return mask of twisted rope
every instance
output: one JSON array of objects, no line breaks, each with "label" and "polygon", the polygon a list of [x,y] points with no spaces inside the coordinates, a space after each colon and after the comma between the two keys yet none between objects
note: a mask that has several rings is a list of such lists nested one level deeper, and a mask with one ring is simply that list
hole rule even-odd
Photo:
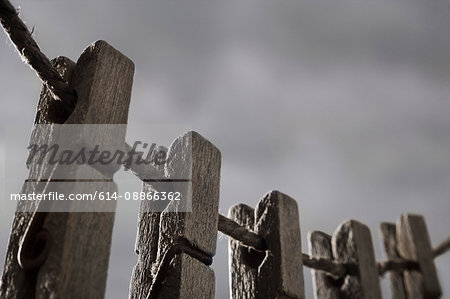
[{"label": "twisted rope", "polygon": [[33,38],[31,33],[23,22],[19,17],[19,14],[8,0],[0,0],[0,22],[11,41],[15,46],[19,54],[25,63],[29,65],[36,73],[40,79],[48,88],[55,100],[61,101],[65,110],[69,112],[73,111],[76,101],[76,92],[64,81],[56,70],[52,65],[50,61],[41,51],[39,47]]},{"label": "twisted rope", "polygon": [[[240,242],[245,246],[250,247],[256,250],[263,251],[267,249],[264,239],[252,231],[240,225],[236,222],[220,214],[219,213],[218,230],[224,234]],[[303,265],[316,270],[325,272],[336,279],[343,278],[349,273],[354,273],[354,265],[338,263],[330,259],[319,258],[315,258],[303,253],[302,255]],[[378,271],[379,275],[381,276],[390,271],[397,272],[401,272],[407,270],[420,270],[417,261],[398,259],[381,261],[377,263]],[[433,250],[433,255],[435,258],[445,253],[450,250],[450,237],[449,237],[437,245]]]}]

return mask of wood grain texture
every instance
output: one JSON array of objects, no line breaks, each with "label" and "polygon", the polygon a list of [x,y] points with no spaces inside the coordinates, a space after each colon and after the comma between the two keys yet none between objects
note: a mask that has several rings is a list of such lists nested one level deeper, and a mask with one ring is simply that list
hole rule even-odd
[{"label": "wood grain texture", "polygon": [[[311,269],[313,289],[314,294],[314,298],[319,299],[339,299],[339,286],[337,282],[327,274],[323,272]],[[319,231],[313,231],[308,234],[309,253],[311,257],[316,258],[323,258],[333,260],[332,248],[331,241],[331,236],[323,232]]]},{"label": "wood grain texture", "polygon": [[301,243],[300,224],[297,204],[295,200],[284,194],[277,191],[270,191],[259,203],[255,211],[255,232],[264,238],[268,249],[265,257],[258,269],[258,274],[256,288],[257,298],[275,298],[279,297],[304,298],[303,272]]},{"label": "wood grain texture", "polygon": [[76,108],[65,123],[74,124],[127,124],[129,106],[133,81],[134,69],[134,63],[127,57],[112,47],[104,41],[97,41],[86,48],[78,60],[71,83],[71,87],[76,91],[78,95]]},{"label": "wood grain texture", "polygon": [[[256,298],[256,285],[258,268],[265,256],[265,252],[260,252],[245,246],[238,241],[231,238],[229,240],[229,250],[230,284],[231,298],[236,299],[243,299]],[[249,230],[253,230],[254,226],[254,209],[244,204],[240,204],[232,207],[229,211],[228,217]]]},{"label": "wood grain texture", "polygon": [[396,226],[397,242],[397,250],[402,258],[417,261],[421,270],[420,273],[417,271],[405,271],[403,275],[405,287],[408,298],[440,298],[441,294],[441,288],[439,283],[430,240],[424,218],[420,215],[404,214],[399,219]]},{"label": "wood grain texture", "polygon": [[[33,213],[25,212],[18,212],[14,216],[4,267],[0,289],[0,298],[35,298],[36,277],[36,273],[23,270],[19,265],[17,259],[17,255],[20,241],[25,231],[28,226]],[[63,122],[67,117],[66,113],[59,105],[59,101],[54,100],[46,85],[42,85],[35,118],[35,125],[31,134],[33,138],[40,138],[44,143],[52,136],[41,135],[39,124],[49,124],[54,123],[55,119]],[[52,60],[53,65],[65,81],[70,81],[76,64],[69,59],[64,57],[59,57]],[[51,169],[40,164],[32,164],[29,170],[29,178],[47,178]],[[43,191],[44,185],[41,183],[27,183],[23,185],[21,192],[26,194],[34,192],[38,193]],[[17,210],[34,210],[36,207],[36,202],[20,202]]]},{"label": "wood grain texture", "polygon": [[[51,250],[47,260],[37,272],[25,274],[33,276],[31,280],[16,278],[22,275],[17,263],[16,255],[17,244],[27,220],[26,216],[15,215],[18,219],[14,221],[2,285],[1,298],[103,298],[105,291],[114,213],[48,213],[43,227],[49,231],[53,239]],[[78,103],[71,115],[57,115],[58,109],[51,110],[49,94],[45,92],[41,93],[41,98],[36,116],[36,121],[42,123],[64,122],[71,124],[126,124],[134,69],[133,63],[126,57],[103,41],[98,41],[87,48],[80,57],[75,67],[66,70],[71,79],[68,83],[78,92]],[[84,186],[74,185],[65,192],[77,192],[84,190]],[[124,136],[115,136],[118,142],[124,142]],[[33,285],[24,285],[21,281],[32,281]],[[71,62],[65,61],[62,66],[71,66]],[[41,192],[48,192],[44,188]]]},{"label": "wood grain texture", "polygon": [[[380,223],[380,233],[383,243],[385,252],[388,259],[399,259],[400,257],[397,250],[397,244],[396,225],[393,223]],[[393,299],[406,299],[405,286],[404,286],[402,273],[396,272],[389,272],[390,280],[391,295]]]},{"label": "wood grain texture", "polygon": [[168,272],[167,276],[160,294],[157,298],[162,299],[184,299],[201,298],[203,299],[214,298],[215,286],[215,276],[213,270],[199,261],[183,253],[176,256],[171,263],[171,267]]},{"label": "wood grain texture", "polygon": [[351,263],[356,265],[355,273],[350,273],[346,277],[341,289],[341,298],[348,298],[381,299],[381,291],[379,282],[378,273],[370,231],[367,226],[354,220],[349,220],[340,225],[335,232],[332,237],[333,256],[337,262],[346,263]]},{"label": "wood grain texture", "polygon": [[[184,198],[191,198],[190,200],[179,203],[172,201],[162,213],[141,213],[139,224],[137,247],[139,252],[138,262],[134,269],[130,289],[130,298],[143,298],[147,295],[161,261],[166,251],[181,237],[185,238],[197,249],[211,256],[215,254],[217,235],[221,155],[219,150],[212,144],[196,132],[188,132],[175,140],[169,149],[168,161],[165,167],[165,174],[167,179],[191,179],[191,184],[172,185],[173,191],[181,191]],[[170,264],[170,268],[165,277],[164,283],[159,294],[159,298],[214,298],[214,272],[207,266],[187,255],[182,253],[173,258]],[[182,208],[189,210],[189,204],[191,212],[183,212]],[[151,186],[157,189],[166,187],[160,186]],[[144,245],[144,241],[153,243]],[[147,232],[147,236],[140,235]]]},{"label": "wood grain texture", "polygon": [[[134,299],[146,298],[152,283],[153,269],[156,265],[156,261],[158,249],[159,237],[159,225],[161,212],[152,212],[152,202],[148,201],[143,201],[140,205],[140,211],[138,217],[137,231],[135,249],[137,256],[137,260],[136,264],[133,268],[129,290],[129,298]],[[149,179],[153,175],[158,178],[164,173],[164,164],[157,166],[149,165],[140,167],[137,172],[139,173],[138,177],[142,179]],[[156,190],[155,186],[148,182],[143,182],[143,187],[142,191],[146,193]]]},{"label": "wood grain texture", "polygon": [[[192,182],[190,188],[181,188],[182,193],[191,195],[191,205],[192,212],[177,212],[178,208],[174,205],[169,205],[167,210],[161,214],[157,263],[158,264],[166,250],[174,243],[179,236],[183,237],[190,241],[193,246],[211,256],[215,254],[217,237],[221,155],[220,151],[211,143],[199,134],[195,132],[188,132],[174,141],[169,150],[168,164],[166,166],[166,174],[168,178],[175,179],[191,178]],[[214,297],[202,297],[215,287],[214,274],[208,267],[196,261],[191,263],[176,263],[176,259],[171,265],[173,274],[168,274],[167,283],[163,286],[159,298],[185,298],[186,292],[192,293],[194,298],[212,298]],[[199,289],[193,290],[180,279],[184,277],[183,273],[190,273],[194,264],[197,271],[195,278]],[[182,259],[186,256],[182,254],[178,259]]]},{"label": "wood grain texture", "polygon": [[[129,298],[136,299],[145,298],[149,292],[153,280],[152,278],[154,274],[153,269],[156,265],[156,258],[158,249],[159,235],[159,230],[160,212],[140,212],[138,219],[137,239],[135,247],[136,248],[137,260],[136,264],[133,268],[130,284],[129,294]],[[144,193],[148,191],[148,189],[144,189]],[[141,204],[148,204],[144,202]]]},{"label": "wood grain texture", "polygon": [[[106,281],[114,217],[114,213],[104,212],[87,212],[85,213],[52,213],[48,216],[46,227],[58,242],[51,252],[49,262],[44,265],[39,272],[37,298],[50,298],[54,296],[60,298],[103,298],[106,287]],[[126,124],[131,96],[131,90],[134,71],[134,63],[121,53],[103,41],[97,41],[88,47],[82,54],[78,60],[72,78],[71,85],[78,93],[77,106],[66,122],[68,124]],[[82,193],[86,190],[103,189],[103,185],[90,186],[82,183],[73,185],[64,192],[77,193]],[[110,136],[119,144],[125,142],[125,135],[119,136]],[[110,184],[108,191],[117,191],[115,184]],[[101,173],[93,174],[105,178]],[[78,177],[83,178],[79,172]]]},{"label": "wood grain texture", "polygon": [[[156,261],[157,257],[159,240],[159,226],[161,215],[160,209],[165,207],[159,206],[163,203],[144,201],[140,205],[140,211],[138,217],[137,231],[135,247],[135,251],[137,255],[137,261],[133,269],[130,282],[129,293],[129,298],[135,299],[146,298],[149,293],[158,265]],[[161,178],[165,176],[165,164],[157,165],[135,165],[133,160],[129,168],[139,179],[144,180],[155,178]],[[143,181],[142,191],[146,193],[156,191],[172,191],[171,186],[166,183],[149,182]],[[129,153],[131,146],[126,146]],[[153,212],[156,208],[157,212]],[[160,205],[157,207],[154,205]]]},{"label": "wood grain texture", "polygon": [[169,150],[169,154],[168,163],[166,167],[166,174],[169,179],[181,179],[192,178],[191,186],[179,186],[185,194],[190,194],[191,202],[191,212],[186,213],[182,212],[173,212],[180,209],[174,205],[169,205],[167,211],[162,213],[160,224],[160,241],[162,244],[159,248],[158,257],[171,244],[176,236],[183,236],[201,250],[210,255],[215,255],[218,220],[218,213],[221,155],[219,150],[211,143],[199,134],[195,132],[188,132],[174,141]]}]

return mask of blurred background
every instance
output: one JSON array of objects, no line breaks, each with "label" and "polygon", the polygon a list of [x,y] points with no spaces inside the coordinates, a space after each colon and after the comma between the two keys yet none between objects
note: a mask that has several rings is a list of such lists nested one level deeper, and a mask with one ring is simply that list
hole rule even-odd
[{"label": "blurred background", "polygon": [[[62,55],[76,61],[83,49],[95,40],[103,39],[133,60],[136,68],[129,118],[131,125],[172,124],[187,124],[214,143],[223,152],[220,210],[224,215],[232,205],[243,202],[253,207],[268,190],[277,189],[296,199],[300,209],[303,252],[307,252],[306,233],[312,230],[322,230],[331,234],[342,221],[351,218],[367,224],[371,228],[378,261],[385,258],[378,233],[378,224],[383,221],[395,221],[400,214],[406,212],[424,214],[434,246],[450,234],[450,11],[448,0],[369,0],[231,1],[206,0],[124,1],[114,0],[78,1],[14,0],[29,28],[34,28],[34,35],[44,53],[51,58]],[[22,62],[3,31],[0,37],[1,126],[7,131],[10,124],[32,126],[40,88],[39,78]],[[132,268],[136,260],[134,252],[137,210],[119,209],[114,232],[106,298],[126,298]],[[220,236],[215,260],[216,298],[228,298],[227,237]],[[0,266],[2,269],[14,210],[4,207],[0,212]],[[450,254],[437,258],[436,262],[445,298],[450,298]],[[309,270],[304,271],[308,299],[312,296]],[[389,298],[387,278],[383,282],[385,298]],[[0,150],[4,162],[4,138],[0,138]],[[4,181],[6,171],[2,171],[0,179]]]}]

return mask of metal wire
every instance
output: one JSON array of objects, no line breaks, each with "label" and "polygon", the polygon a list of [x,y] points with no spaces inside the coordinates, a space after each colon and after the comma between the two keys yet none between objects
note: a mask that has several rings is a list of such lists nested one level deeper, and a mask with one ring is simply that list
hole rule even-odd
[{"label": "metal wire", "polygon": [[34,212],[30,220],[18,249],[18,263],[22,269],[29,271],[39,268],[46,260],[50,250],[52,242],[52,238],[49,232],[43,229],[42,227],[46,218],[47,214],[46,212]]},{"label": "metal wire", "polygon": [[173,259],[179,254],[184,253],[198,260],[204,264],[208,266],[212,264],[212,257],[207,254],[190,243],[187,239],[180,237],[166,250],[160,262],[159,261],[158,269],[154,278],[149,292],[146,299],[157,299],[164,284],[167,273],[170,268],[170,264]]}]

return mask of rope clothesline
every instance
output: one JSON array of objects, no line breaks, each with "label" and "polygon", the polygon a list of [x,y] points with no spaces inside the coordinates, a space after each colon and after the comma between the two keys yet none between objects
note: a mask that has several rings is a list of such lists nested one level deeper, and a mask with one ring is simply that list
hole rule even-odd
[{"label": "rope clothesline", "polygon": [[0,0],[0,21],[5,31],[15,46],[19,54],[25,63],[29,65],[36,73],[41,80],[48,88],[54,98],[62,103],[64,108],[68,111],[72,111],[75,106],[76,100],[76,92],[64,81],[56,70],[52,65],[50,61],[41,51],[39,47],[33,38],[31,33],[23,22],[19,17],[19,14],[9,1],[5,0]]},{"label": "rope clothesline", "polygon": [[[266,249],[264,239],[260,236],[244,227],[241,226],[236,222],[220,214],[219,215],[219,219],[218,230],[224,234],[236,240],[240,241],[243,245],[254,248],[256,250],[262,251]],[[337,278],[340,277],[344,277],[346,273],[351,272],[352,265],[346,264],[338,263],[330,259],[319,258],[315,258],[303,253],[302,256],[304,265],[310,268],[323,271]],[[378,262],[377,264],[379,275],[383,275],[389,271],[400,272],[406,270],[420,270],[416,261],[397,259],[391,259],[386,261]],[[434,248],[432,253],[434,258],[439,256],[450,250],[450,236]]]}]

